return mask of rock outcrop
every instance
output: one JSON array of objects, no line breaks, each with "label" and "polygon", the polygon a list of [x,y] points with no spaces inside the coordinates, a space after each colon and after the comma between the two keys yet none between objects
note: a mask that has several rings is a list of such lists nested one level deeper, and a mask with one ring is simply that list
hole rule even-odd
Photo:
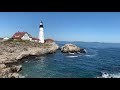
[{"label": "rock outcrop", "polygon": [[15,62],[17,62],[24,58],[31,56],[40,56],[46,54],[53,53],[57,52],[56,51],[59,47],[55,42],[48,44],[44,44],[40,46],[39,44],[34,45],[33,43],[33,45],[29,44],[31,45],[27,44],[22,43],[24,44],[22,44],[18,42],[17,42],[14,44],[10,42],[8,45],[8,43],[5,45],[1,45],[0,47],[3,47],[1,48],[0,48],[0,52],[1,50],[2,54],[0,54],[0,64],[17,63]]},{"label": "rock outcrop", "polygon": [[17,65],[19,66],[13,65],[11,68],[12,72],[18,72],[22,70],[22,65]]},{"label": "rock outcrop", "polygon": [[1,53],[0,54],[0,78],[18,78],[22,76],[19,75],[19,71],[23,68],[22,67],[21,65],[11,65],[13,66],[9,65],[11,66],[7,65],[10,64],[16,63],[27,57],[32,56],[40,56],[46,54],[55,53],[56,51],[59,47],[55,42],[53,42],[49,44],[42,44],[34,42],[26,41],[4,41],[6,42],[1,42],[0,45],[0,52],[3,52]]},{"label": "rock outcrop", "polygon": [[54,42],[50,44],[51,46],[52,47],[47,49],[48,53],[55,53],[57,49],[58,51],[59,47],[59,46]]},{"label": "rock outcrop", "polygon": [[61,52],[66,53],[79,53],[77,52],[82,53],[86,53],[85,49],[77,47],[76,45],[72,44],[65,44],[65,45],[61,47]]},{"label": "rock outcrop", "polygon": [[17,65],[8,66],[8,67],[4,64],[0,64],[0,78],[19,78],[20,76],[18,72],[22,69],[22,66],[20,65],[17,66]]}]

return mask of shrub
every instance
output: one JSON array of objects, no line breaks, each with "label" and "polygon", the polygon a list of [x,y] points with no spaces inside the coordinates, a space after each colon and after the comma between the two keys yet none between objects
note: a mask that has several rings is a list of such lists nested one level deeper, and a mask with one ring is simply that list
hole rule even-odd
[{"label": "shrub", "polygon": [[6,41],[14,41],[12,40],[14,39],[10,38]]}]

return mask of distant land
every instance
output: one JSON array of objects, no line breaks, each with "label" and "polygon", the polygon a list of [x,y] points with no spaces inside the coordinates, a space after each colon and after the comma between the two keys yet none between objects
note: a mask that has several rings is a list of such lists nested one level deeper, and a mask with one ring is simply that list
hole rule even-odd
[{"label": "distant land", "polygon": [[120,44],[119,42],[94,42],[82,41],[62,41],[54,40],[57,42],[75,42],[88,43],[102,43],[115,44]]}]

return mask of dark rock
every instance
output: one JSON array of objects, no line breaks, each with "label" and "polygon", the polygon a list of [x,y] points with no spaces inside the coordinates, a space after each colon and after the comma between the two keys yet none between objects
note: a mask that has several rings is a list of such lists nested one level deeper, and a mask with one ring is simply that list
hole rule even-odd
[{"label": "dark rock", "polygon": [[86,53],[86,50],[84,49],[80,49],[80,53]]},{"label": "dark rock", "polygon": [[18,72],[22,70],[22,65],[17,65],[19,66],[13,65],[11,68],[12,72]]}]

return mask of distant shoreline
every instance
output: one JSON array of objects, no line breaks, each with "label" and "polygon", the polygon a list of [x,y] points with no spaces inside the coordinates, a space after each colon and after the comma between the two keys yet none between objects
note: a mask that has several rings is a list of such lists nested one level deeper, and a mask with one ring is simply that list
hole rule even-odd
[{"label": "distant shoreline", "polygon": [[57,41],[57,40],[54,42],[75,42],[88,43],[99,43],[112,44],[120,44],[120,42],[92,42],[80,41]]}]

